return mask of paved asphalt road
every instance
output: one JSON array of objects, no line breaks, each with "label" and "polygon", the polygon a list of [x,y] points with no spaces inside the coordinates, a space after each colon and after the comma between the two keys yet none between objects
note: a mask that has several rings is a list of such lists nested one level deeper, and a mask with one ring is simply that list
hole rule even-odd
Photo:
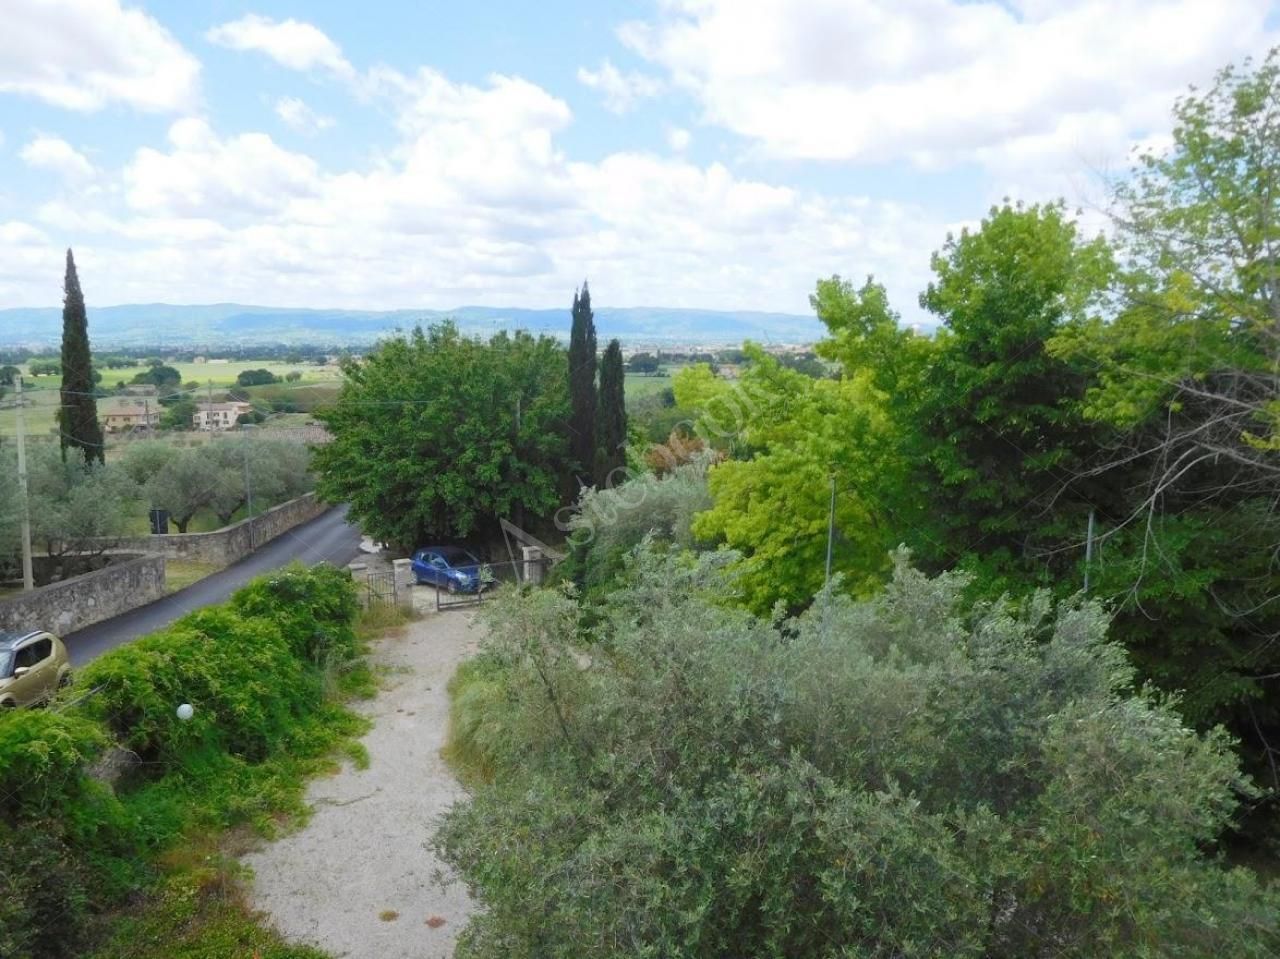
[{"label": "paved asphalt road", "polygon": [[150,604],[63,637],[74,665],[83,665],[101,654],[138,637],[160,629],[190,611],[221,602],[250,579],[296,560],[308,565],[325,562],[345,567],[357,554],[361,536],[359,529],[346,521],[346,507],[337,507],[281,535],[256,552],[237,563],[182,590]]}]

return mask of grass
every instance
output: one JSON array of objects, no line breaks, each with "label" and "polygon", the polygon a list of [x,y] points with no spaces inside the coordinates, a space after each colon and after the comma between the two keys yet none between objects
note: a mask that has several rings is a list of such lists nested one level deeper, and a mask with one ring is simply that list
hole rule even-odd
[{"label": "grass", "polygon": [[[341,381],[341,373],[336,367],[318,367],[307,364],[294,364],[260,361],[244,361],[224,362],[212,361],[204,364],[165,362],[179,372],[183,384],[195,382],[203,387],[211,382],[215,388],[235,386],[239,372],[252,369],[265,369],[282,378],[291,372],[301,373],[300,385]],[[140,366],[116,370],[101,369],[104,384],[111,388],[120,380],[128,381],[146,367]]]},{"label": "grass", "polygon": [[[56,433],[56,414],[60,402],[58,388],[60,381],[54,377],[43,377],[34,383],[29,380],[23,396],[27,403],[25,410],[26,429],[28,436],[41,436]],[[11,437],[17,434],[17,409],[12,404],[14,398],[11,390],[6,388],[5,396],[0,401],[0,437]]]},{"label": "grass", "polygon": [[627,373],[624,380],[624,390],[626,397],[630,400],[656,394],[672,386],[672,375],[679,368],[664,367],[661,375],[646,375]]},{"label": "grass", "polygon": [[[311,365],[245,361],[225,363],[168,363],[180,372],[182,384],[195,383],[203,387],[212,382],[216,400],[229,387],[235,386],[238,374],[244,370],[265,368],[282,378],[292,371],[302,374],[298,382],[281,385],[296,389],[300,402],[311,405],[332,398],[342,381],[341,371],[334,367],[318,367]],[[29,435],[47,435],[56,432],[56,413],[59,402],[60,376],[28,377],[25,391],[27,395],[26,428]],[[6,390],[6,395],[0,402],[0,437],[11,437],[16,434],[17,420],[16,408],[12,406],[12,390]],[[111,390],[121,380],[127,382],[146,367],[139,365],[117,370],[101,369],[103,386]],[[260,388],[250,388],[248,392],[253,396]]]},{"label": "grass", "polygon": [[[232,516],[228,523],[224,523],[213,511],[206,508],[200,510],[189,521],[186,532],[191,533],[213,532],[235,524],[250,517],[246,507],[242,506]],[[138,502],[133,508],[133,515],[129,518],[125,533],[129,536],[144,536],[150,534],[150,522],[146,502]],[[254,514],[256,516],[279,504],[269,501],[259,504],[255,499]],[[177,525],[170,521],[169,533],[178,533]]]},{"label": "grass", "polygon": [[168,559],[166,563],[166,593],[172,593],[188,587],[222,569],[219,564],[193,561]]},{"label": "grass", "polygon": [[507,696],[505,667],[482,654],[462,662],[447,685],[450,705],[446,743],[440,754],[464,785],[471,787],[493,782],[496,755],[502,751],[502,731],[503,709]]},{"label": "grass", "polygon": [[206,862],[193,864],[168,877],[135,915],[118,920],[110,942],[89,954],[89,959],[222,959],[227,956],[249,959],[327,959],[327,954],[311,947],[290,945],[277,932],[265,926],[247,904],[242,888],[242,871],[236,862],[215,851]]}]

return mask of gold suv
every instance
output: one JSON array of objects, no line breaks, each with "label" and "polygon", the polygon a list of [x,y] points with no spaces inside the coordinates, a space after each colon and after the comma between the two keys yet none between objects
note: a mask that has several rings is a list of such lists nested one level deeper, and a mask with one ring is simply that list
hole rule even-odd
[{"label": "gold suv", "polygon": [[0,707],[30,706],[48,701],[60,687],[70,682],[71,672],[67,651],[62,641],[51,633],[38,631],[11,633],[0,631]]}]

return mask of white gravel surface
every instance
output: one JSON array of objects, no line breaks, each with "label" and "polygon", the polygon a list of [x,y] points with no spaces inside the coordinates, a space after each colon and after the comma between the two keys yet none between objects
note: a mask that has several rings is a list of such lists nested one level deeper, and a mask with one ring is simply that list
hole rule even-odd
[{"label": "white gravel surface", "polygon": [[439,755],[445,739],[448,711],[447,684],[458,664],[475,650],[478,639],[469,612],[457,610],[428,616],[378,643],[372,660],[387,671],[378,697],[360,707],[375,723],[363,741],[370,754],[370,767],[359,771],[347,762],[338,774],[314,781],[307,794],[315,812],[306,827],[244,858],[253,871],[252,902],[285,937],[354,959],[429,959],[452,956],[454,940],[473,908],[464,887],[455,882],[443,888],[434,878],[440,864],[427,846],[436,818],[464,793]]}]

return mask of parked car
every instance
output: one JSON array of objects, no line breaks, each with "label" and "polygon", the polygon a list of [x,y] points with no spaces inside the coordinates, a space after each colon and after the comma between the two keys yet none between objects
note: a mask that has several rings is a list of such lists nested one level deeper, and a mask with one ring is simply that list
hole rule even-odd
[{"label": "parked car", "polygon": [[48,632],[38,630],[16,633],[0,632],[0,707],[25,707],[47,702],[59,688],[68,684],[71,679],[71,669],[66,647],[59,638]]},{"label": "parked car", "polygon": [[478,592],[490,584],[491,577],[487,566],[470,552],[459,547],[447,546],[433,546],[418,549],[412,556],[411,567],[418,583],[443,587],[452,593],[461,592]]}]

